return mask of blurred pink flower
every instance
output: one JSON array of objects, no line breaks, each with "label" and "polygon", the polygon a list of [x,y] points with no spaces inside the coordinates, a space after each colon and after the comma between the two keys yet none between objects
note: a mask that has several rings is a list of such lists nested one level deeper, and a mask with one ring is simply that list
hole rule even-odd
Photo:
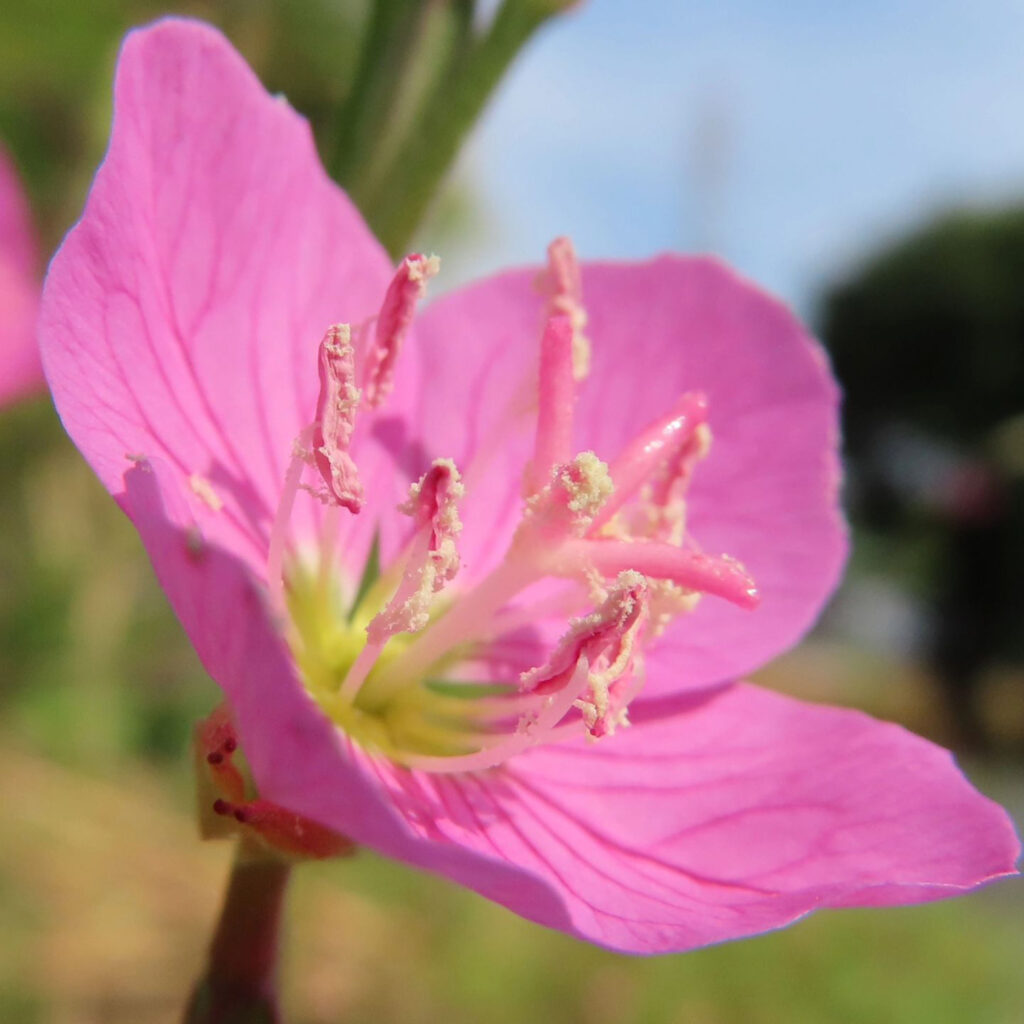
[{"label": "blurred pink flower", "polygon": [[[225,691],[261,799],[235,809],[245,828],[270,807],[308,818],[385,854],[450,877],[528,918],[618,950],[678,951],[779,927],[816,908],[940,899],[1012,872],[1019,845],[1006,814],[965,782],[948,753],[895,727],[850,711],[808,705],[735,680],[795,642],[810,625],[841,571],[846,539],[837,504],[837,393],[821,351],[783,307],[713,260],[664,257],[645,264],[578,264],[564,239],[551,245],[547,268],[508,272],[439,299],[411,323],[435,260],[410,256],[397,271],[318,163],[308,126],[282,99],[270,97],[222,37],[197,23],[166,21],[128,37],[118,66],[113,137],[82,218],[55,258],[46,283],[40,339],[55,400],[68,431],[139,530],[161,581],[206,667]],[[223,773],[236,741],[215,722],[211,759]],[[221,791],[243,797],[238,779]]]},{"label": "blurred pink flower", "polygon": [[27,202],[13,167],[5,152],[0,147],[0,404],[4,404],[28,394],[42,390],[45,386],[35,338],[35,324],[39,301],[38,262],[37,244]]}]

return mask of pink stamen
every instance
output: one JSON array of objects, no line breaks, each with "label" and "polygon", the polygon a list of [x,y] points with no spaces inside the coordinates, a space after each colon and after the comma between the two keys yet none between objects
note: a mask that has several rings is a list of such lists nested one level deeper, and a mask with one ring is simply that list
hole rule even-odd
[{"label": "pink stamen", "polygon": [[388,640],[398,632],[419,632],[429,621],[431,598],[458,573],[459,561],[456,539],[462,527],[456,507],[464,492],[459,473],[450,459],[438,459],[421,479],[411,487],[409,501],[398,507],[400,511],[411,516],[417,528],[407,551],[403,575],[396,592],[386,607],[367,626],[367,641],[348,673],[341,690],[342,695],[352,698],[358,692]]},{"label": "pink stamen", "polygon": [[353,433],[360,392],[355,383],[354,356],[349,325],[339,324],[329,328],[320,344],[318,362],[320,385],[312,442],[315,464],[327,487],[329,499],[356,514],[361,510],[364,497],[356,466],[348,451]]},{"label": "pink stamen", "polygon": [[527,495],[535,494],[547,484],[555,467],[569,461],[572,451],[573,408],[575,399],[575,384],[572,359],[572,326],[568,316],[558,315],[548,319],[541,342],[538,390],[538,410],[534,454],[524,473],[524,490]]},{"label": "pink stamen", "polygon": [[286,602],[284,590],[284,556],[289,537],[289,525],[296,497],[300,488],[302,474],[308,459],[307,445],[313,433],[313,428],[307,428],[294,443],[292,456],[287,470],[269,539],[267,563],[267,581],[274,610],[283,617],[286,613]]},{"label": "pink stamen", "polygon": [[555,467],[546,486],[527,501],[526,513],[520,528],[520,537],[531,536],[550,552],[568,536],[574,535],[582,537],[589,530],[594,519],[613,492],[613,484],[606,465],[591,452],[582,452],[570,461]]},{"label": "pink stamen", "polygon": [[577,664],[572,678],[562,691],[544,699],[539,709],[528,713],[520,722],[515,732],[499,736],[481,735],[475,739],[481,748],[471,754],[448,756],[411,755],[403,757],[403,763],[411,768],[438,773],[481,771],[501,764],[525,750],[549,739],[558,725],[571,709],[579,693],[586,689],[589,673],[589,664],[584,656]]},{"label": "pink stamen", "polygon": [[582,282],[578,262],[572,241],[568,237],[562,236],[553,240],[547,248],[548,262],[548,278],[551,291],[552,305],[564,312],[569,312],[569,305],[581,306],[582,302]]},{"label": "pink stamen", "polygon": [[412,517],[418,528],[409,553],[403,578],[394,597],[387,607],[372,620],[367,629],[370,644],[382,643],[397,632],[416,632],[429,622],[429,599],[456,575],[459,565],[459,556],[455,541],[462,528],[456,504],[464,492],[458,471],[451,460],[439,459],[410,491],[410,499],[398,509]]},{"label": "pink stamen", "polygon": [[669,580],[686,589],[718,596],[741,607],[751,609],[759,606],[760,596],[754,582],[739,562],[726,555],[714,557],[665,543],[646,541],[631,542],[601,539],[595,540],[588,539],[568,542],[560,551],[560,568],[569,572],[577,572],[590,567],[607,578],[631,569],[651,578]]},{"label": "pink stamen", "polygon": [[376,324],[374,339],[367,352],[363,376],[363,398],[367,407],[375,408],[380,406],[392,389],[395,364],[406,334],[412,322],[416,304],[425,294],[428,279],[439,272],[440,262],[437,257],[413,254],[403,259],[386,293]]},{"label": "pink stamen", "polygon": [[643,622],[646,609],[647,582],[639,572],[627,571],[622,573],[599,608],[589,615],[573,621],[547,664],[524,674],[521,680],[521,689],[536,694],[549,694],[561,691],[575,675],[575,668],[584,657],[592,667],[604,662],[605,668],[599,674],[592,670],[590,676],[591,684],[595,684],[598,674],[604,689],[624,674],[631,664],[635,640]]},{"label": "pink stamen", "polygon": [[543,574],[537,564],[528,557],[509,557],[469,591],[460,595],[459,599],[416,637],[401,657],[388,667],[384,676],[374,680],[374,693],[379,696],[401,688],[409,680],[423,675],[433,663],[451,649],[492,635],[494,616],[510,599]]},{"label": "pink stamen", "polygon": [[453,549],[448,553],[452,561],[447,579],[453,576],[458,567],[458,556],[454,549],[455,538],[462,529],[458,514],[457,502],[465,495],[460,474],[452,459],[437,459],[417,483],[411,486],[409,499],[399,507],[399,511],[410,516],[419,529],[429,528],[429,551],[440,552],[450,544]]},{"label": "pink stamen", "polygon": [[711,432],[706,423],[698,423],[693,432],[670,459],[661,472],[656,474],[651,483],[651,502],[656,506],[667,510],[684,498],[697,463],[706,457],[710,449],[711,441]]},{"label": "pink stamen", "polygon": [[480,749],[470,754],[445,757],[411,756],[404,760],[410,767],[443,772],[482,770],[500,764],[524,750],[548,740],[574,706],[581,711],[587,728],[595,737],[611,731],[625,704],[611,698],[611,687],[632,673],[635,647],[646,616],[646,582],[637,572],[622,573],[599,608],[590,615],[574,621],[547,663],[523,675],[520,685],[524,695],[518,700],[488,702],[488,710],[509,717],[525,697],[528,702],[514,731],[504,735],[480,734],[474,738]]},{"label": "pink stamen", "polygon": [[[629,442],[610,467],[610,474],[615,486],[615,491],[595,518],[592,528],[595,532],[611,519],[614,514],[652,478],[666,481],[676,478],[683,470],[682,454],[691,446],[699,427],[706,423],[708,408],[707,398],[701,393],[685,393],[668,414],[654,422]],[[655,476],[660,468],[664,474]]]},{"label": "pink stamen", "polygon": [[569,318],[572,328],[572,349],[575,380],[582,380],[588,373],[590,360],[589,343],[583,333],[587,322],[587,318],[582,299],[582,280],[579,265],[571,240],[566,237],[559,237],[550,243],[547,250],[548,264],[538,281],[542,292],[548,296],[547,315],[564,315]]}]

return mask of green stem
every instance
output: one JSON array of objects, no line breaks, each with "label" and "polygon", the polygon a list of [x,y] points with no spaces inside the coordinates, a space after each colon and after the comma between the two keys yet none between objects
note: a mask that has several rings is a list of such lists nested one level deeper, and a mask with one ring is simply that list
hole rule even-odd
[{"label": "green stem", "polygon": [[431,0],[375,0],[365,34],[358,68],[349,94],[341,110],[333,143],[327,162],[330,173],[351,192],[354,182],[363,170],[375,161],[375,153],[384,138],[421,34],[426,11]]},{"label": "green stem", "polygon": [[185,1024],[277,1024],[281,1019],[278,1004],[277,983],[280,921],[290,868],[283,860],[254,858],[243,844],[239,849],[210,951],[206,973],[194,990],[184,1017]]},{"label": "green stem", "polygon": [[448,65],[435,80],[395,158],[361,198],[361,209],[379,238],[394,258],[404,251],[467,133],[473,126],[507,68],[538,27],[568,4],[543,0],[504,0],[484,37],[453,49]]}]

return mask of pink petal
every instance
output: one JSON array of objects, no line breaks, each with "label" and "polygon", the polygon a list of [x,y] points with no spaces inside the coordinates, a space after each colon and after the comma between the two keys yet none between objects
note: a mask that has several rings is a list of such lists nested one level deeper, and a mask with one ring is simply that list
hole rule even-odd
[{"label": "pink petal", "polygon": [[[211,537],[257,566],[265,553],[266,538],[295,438],[314,418],[318,390],[317,345],[328,325],[341,321],[358,324],[376,312],[392,274],[389,261],[343,193],[330,182],[319,163],[308,126],[282,99],[269,96],[244,62],[219,33],[197,22],[167,20],[128,35],[117,70],[113,138],[81,219],[53,261],[46,285],[40,340],[48,375],[64,424],[110,491],[120,493],[127,454],[140,453],[165,461],[182,491],[198,476],[224,506]],[[372,473],[380,447],[368,430],[355,454]],[[312,500],[300,502],[299,529],[309,529]],[[363,551],[374,525],[364,524]],[[393,496],[381,487],[385,506]]]},{"label": "pink petal", "polygon": [[0,404],[44,389],[45,383],[35,339],[35,326],[39,297],[37,274],[38,252],[28,204],[13,167],[5,152],[0,147]]},{"label": "pink petal", "polygon": [[[526,880],[542,880],[562,902],[568,924],[531,887],[488,894],[519,914],[617,950],[648,953],[679,951],[780,927],[813,910],[828,907],[898,904],[944,898],[1013,872],[1020,847],[1006,813],[968,785],[947,752],[900,729],[855,712],[808,705],[744,684],[673,698],[675,714],[616,733],[614,740],[535,749],[502,772],[435,778],[394,773],[393,792],[410,822],[427,838],[472,850],[487,863],[517,865]],[[420,856],[414,859],[484,892],[479,882]]]}]

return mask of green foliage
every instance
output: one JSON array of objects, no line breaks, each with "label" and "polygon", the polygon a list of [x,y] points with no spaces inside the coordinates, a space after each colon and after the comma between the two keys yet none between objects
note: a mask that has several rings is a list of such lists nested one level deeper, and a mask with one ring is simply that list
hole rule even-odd
[{"label": "green foliage", "polygon": [[957,444],[979,443],[1002,421],[1024,409],[1024,214],[1024,207],[980,213],[957,213],[942,218],[876,256],[857,276],[825,297],[821,329],[846,394],[847,438],[853,452],[861,452],[873,424],[884,418],[897,418]]}]

